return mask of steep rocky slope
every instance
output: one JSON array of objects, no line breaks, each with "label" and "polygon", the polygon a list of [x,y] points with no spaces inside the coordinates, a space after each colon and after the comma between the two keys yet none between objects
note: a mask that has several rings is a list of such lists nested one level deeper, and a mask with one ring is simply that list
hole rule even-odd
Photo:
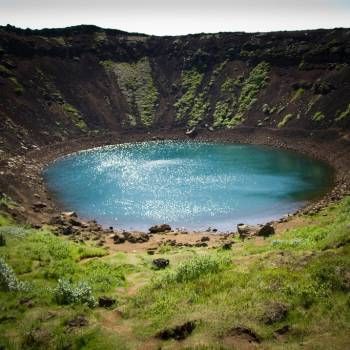
[{"label": "steep rocky slope", "polygon": [[201,34],[176,37],[157,37],[87,26],[45,30],[25,30],[7,26],[0,28],[0,139],[1,157],[21,153],[38,146],[107,130],[140,132],[154,130],[167,132],[176,128],[199,127],[230,128],[241,126],[268,128],[305,129],[309,130],[334,128],[346,131],[350,126],[350,29],[343,29],[265,33],[233,33]]}]

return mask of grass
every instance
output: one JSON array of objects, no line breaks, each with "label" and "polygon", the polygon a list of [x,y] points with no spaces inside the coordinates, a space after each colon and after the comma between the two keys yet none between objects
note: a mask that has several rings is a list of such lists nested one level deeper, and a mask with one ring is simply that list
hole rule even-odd
[{"label": "grass", "polygon": [[[0,247],[0,256],[13,271],[17,280],[29,286],[28,290],[10,291],[0,291],[0,344],[10,349],[98,349],[131,349],[142,348],[161,330],[196,319],[196,327],[190,337],[180,343],[170,340],[158,345],[168,349],[177,349],[180,345],[187,349],[225,349],[225,339],[233,327],[240,326],[249,328],[259,335],[264,349],[296,349],[302,346],[306,349],[343,349],[349,347],[350,315],[350,196],[314,215],[300,217],[302,224],[265,239],[241,241],[234,237],[232,250],[200,248],[167,248],[155,256],[170,259],[170,265],[164,270],[152,269],[152,257],[144,253],[108,253],[105,249],[83,244],[78,244],[52,234],[49,229],[37,230],[2,220],[7,224],[0,228],[0,233],[5,236],[6,244]],[[69,281],[69,290],[83,282],[91,288],[91,292],[82,293],[96,299],[103,294],[117,299],[118,309],[124,317],[116,319],[113,311],[78,303],[60,306],[53,294],[60,278]],[[277,302],[285,307],[286,313],[271,322],[265,322],[266,316]],[[88,325],[70,330],[66,323],[82,314],[88,321]],[[287,324],[290,330],[284,336],[276,337],[274,332]],[[30,308],[27,304],[28,300],[33,304]]]}]

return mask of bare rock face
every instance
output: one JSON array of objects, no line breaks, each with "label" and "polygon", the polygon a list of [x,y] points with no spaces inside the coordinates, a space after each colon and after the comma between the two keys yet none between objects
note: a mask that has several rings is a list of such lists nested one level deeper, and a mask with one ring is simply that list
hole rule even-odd
[{"label": "bare rock face", "polygon": [[170,225],[166,224],[162,224],[160,225],[156,225],[149,228],[149,232],[152,233],[161,233],[169,231],[171,231],[171,229]]}]

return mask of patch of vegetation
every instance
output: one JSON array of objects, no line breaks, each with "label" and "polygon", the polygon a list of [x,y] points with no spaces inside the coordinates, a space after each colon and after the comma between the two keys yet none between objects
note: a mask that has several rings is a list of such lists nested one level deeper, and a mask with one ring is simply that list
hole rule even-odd
[{"label": "patch of vegetation", "polygon": [[194,102],[192,108],[189,114],[189,119],[187,123],[188,126],[191,127],[198,125],[206,115],[208,110],[209,104],[204,93],[200,93],[195,97]]},{"label": "patch of vegetation", "polygon": [[87,131],[87,126],[83,118],[83,117],[77,109],[70,104],[68,103],[64,103],[63,108],[66,113],[70,116],[73,121],[75,126],[81,130],[85,132]]},{"label": "patch of vegetation", "polygon": [[283,119],[279,122],[277,126],[278,128],[282,128],[286,126],[289,122],[289,121],[293,119],[293,114],[289,114],[285,115]]},{"label": "patch of vegetation", "polygon": [[228,78],[225,80],[221,86],[221,92],[224,93],[232,93],[239,87],[240,87],[242,82],[241,77],[239,77],[235,79],[231,78]]},{"label": "patch of vegetation", "polygon": [[348,119],[350,116],[350,103],[349,103],[345,111],[344,111],[339,114],[340,115],[336,117],[335,121],[337,122]]},{"label": "patch of vegetation", "polygon": [[247,79],[242,83],[242,87],[239,99],[238,100],[238,106],[236,115],[232,119],[229,126],[233,127],[243,122],[245,118],[245,114],[257,100],[257,97],[261,90],[266,87],[268,80],[268,74],[270,69],[270,65],[266,62],[261,62],[256,66],[252,69]]},{"label": "patch of vegetation", "polygon": [[22,95],[24,91],[24,87],[19,83],[16,77],[9,77],[11,78],[7,78],[13,83],[14,87],[14,92],[18,95]]},{"label": "patch of vegetation", "polygon": [[116,77],[120,88],[128,103],[130,111],[128,118],[129,126],[136,126],[136,115],[132,114],[135,109],[140,118],[142,125],[149,128],[154,122],[158,98],[158,92],[155,86],[152,75],[152,69],[148,58],[145,57],[132,64],[123,62],[103,61],[101,63],[108,72],[112,72]]},{"label": "patch of vegetation", "polygon": [[[258,335],[263,348],[273,349],[306,347],[338,350],[349,347],[350,320],[349,316],[350,266],[350,196],[316,214],[300,216],[298,226],[261,240],[253,239],[243,241],[233,237],[231,250],[201,248],[171,247],[156,252],[157,256],[168,258],[171,262],[166,270],[152,270],[152,257],[144,253],[131,253],[111,252],[85,244],[78,244],[54,235],[48,230],[36,230],[16,225],[2,227],[1,233],[6,238],[6,246],[0,246],[0,257],[12,270],[16,280],[30,284],[30,289],[10,292],[0,290],[0,346],[12,349],[127,349],[143,348],[160,331],[195,320],[197,325],[189,337],[180,343],[174,340],[156,344],[163,347],[202,349],[204,344],[207,349],[226,349],[225,340],[236,326],[242,327]],[[98,297],[106,294],[118,299],[118,308],[124,317],[116,317],[116,311],[93,307]],[[276,335],[280,329],[285,331],[284,336]],[[97,257],[84,260],[92,255]]]},{"label": "patch of vegetation", "polygon": [[297,100],[305,93],[305,89],[303,88],[298,88],[294,93],[292,97],[290,102],[293,102]]},{"label": "patch of vegetation", "polygon": [[232,116],[234,109],[236,106],[236,100],[234,99],[227,99],[229,100],[221,101],[220,100],[216,103],[215,110],[213,116],[214,121],[213,124],[214,127],[222,127],[229,126]]},{"label": "patch of vegetation", "polygon": [[204,99],[204,95],[200,94],[197,98],[197,93],[202,82],[204,74],[195,69],[187,70],[182,72],[181,81],[181,87],[184,92],[182,96],[175,102],[174,106],[177,112],[176,117],[176,121],[182,121],[187,118],[193,126],[195,123],[202,119],[207,108],[207,104],[205,103],[206,106],[201,106],[200,104]]},{"label": "patch of vegetation", "polygon": [[0,291],[11,291],[9,292],[18,291],[22,291],[27,289],[26,284],[18,280],[14,272],[11,267],[7,264],[5,262],[1,257],[0,260]]},{"label": "patch of vegetation", "polygon": [[90,286],[85,282],[81,282],[74,285],[67,280],[59,279],[56,287],[54,290],[54,294],[55,300],[59,305],[80,304],[85,304],[89,307],[94,307],[98,304],[95,298],[92,294],[92,290]]},{"label": "patch of vegetation", "polygon": [[[200,327],[191,338],[191,345],[198,344],[205,334],[206,344],[211,348],[219,348],[223,343],[219,341],[234,327],[239,325],[250,329],[259,335],[262,341],[261,346],[271,349],[290,348],[298,348],[301,342],[322,348],[342,349],[348,342],[347,334],[350,329],[348,292],[350,287],[348,275],[350,271],[349,239],[350,229],[350,198],[346,198],[341,204],[333,206],[317,215],[305,218],[310,223],[300,228],[289,230],[280,237],[283,243],[276,243],[276,237],[267,238],[263,244],[256,244],[255,240],[234,244],[233,252],[225,253],[223,263],[195,263],[202,257],[186,260],[173,270],[164,272],[168,279],[162,275],[135,297],[128,305],[128,314],[136,324],[134,330],[144,337],[150,336],[171,325],[178,324],[187,320],[200,319]],[[288,325],[285,342],[276,341],[275,331]],[[273,302],[283,305],[282,312],[277,315],[273,313]],[[214,261],[220,256],[219,251],[209,253]],[[327,329],[327,336],[320,339],[320,333]],[[274,316],[266,322],[266,314]],[[207,261],[207,255],[202,260]]]},{"label": "patch of vegetation", "polygon": [[321,112],[320,111],[316,112],[312,117],[312,120],[318,122],[319,122],[325,119],[325,115]]},{"label": "patch of vegetation", "polygon": [[17,203],[10,198],[10,197],[5,194],[2,194],[0,197],[0,206],[2,206],[9,209],[13,209],[13,208],[17,207]]}]

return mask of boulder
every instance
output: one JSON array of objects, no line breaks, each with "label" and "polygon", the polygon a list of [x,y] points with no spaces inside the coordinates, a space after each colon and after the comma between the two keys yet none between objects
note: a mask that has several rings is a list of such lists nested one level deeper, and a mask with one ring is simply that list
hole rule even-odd
[{"label": "boulder", "polygon": [[162,224],[160,225],[156,225],[149,228],[149,232],[152,233],[161,233],[169,231],[171,231],[171,229],[170,225],[166,224]]},{"label": "boulder", "polygon": [[249,238],[256,235],[259,229],[259,227],[258,226],[248,225],[242,223],[237,225],[237,230],[239,234],[240,238],[245,239],[245,238]]},{"label": "boulder", "polygon": [[186,130],[185,134],[190,137],[195,137],[198,133],[198,132],[196,128],[196,127],[191,128],[193,129]]},{"label": "boulder", "polygon": [[148,241],[149,239],[149,235],[145,233],[139,232],[132,233],[128,232],[123,232],[124,239],[131,243],[143,243]]},{"label": "boulder", "polygon": [[275,232],[274,227],[270,224],[269,223],[264,225],[258,230],[257,235],[260,236],[267,237],[271,235],[275,234]]},{"label": "boulder", "polygon": [[126,238],[124,237],[125,236],[118,233],[117,233],[113,235],[112,234],[112,238],[114,242],[114,244],[121,244],[125,242],[126,240]]},{"label": "boulder", "polygon": [[116,299],[111,298],[106,296],[102,296],[98,298],[98,303],[100,307],[108,308],[116,304]]},{"label": "boulder", "polygon": [[159,269],[163,269],[167,267],[169,264],[169,259],[159,258],[153,260],[153,264]]}]

